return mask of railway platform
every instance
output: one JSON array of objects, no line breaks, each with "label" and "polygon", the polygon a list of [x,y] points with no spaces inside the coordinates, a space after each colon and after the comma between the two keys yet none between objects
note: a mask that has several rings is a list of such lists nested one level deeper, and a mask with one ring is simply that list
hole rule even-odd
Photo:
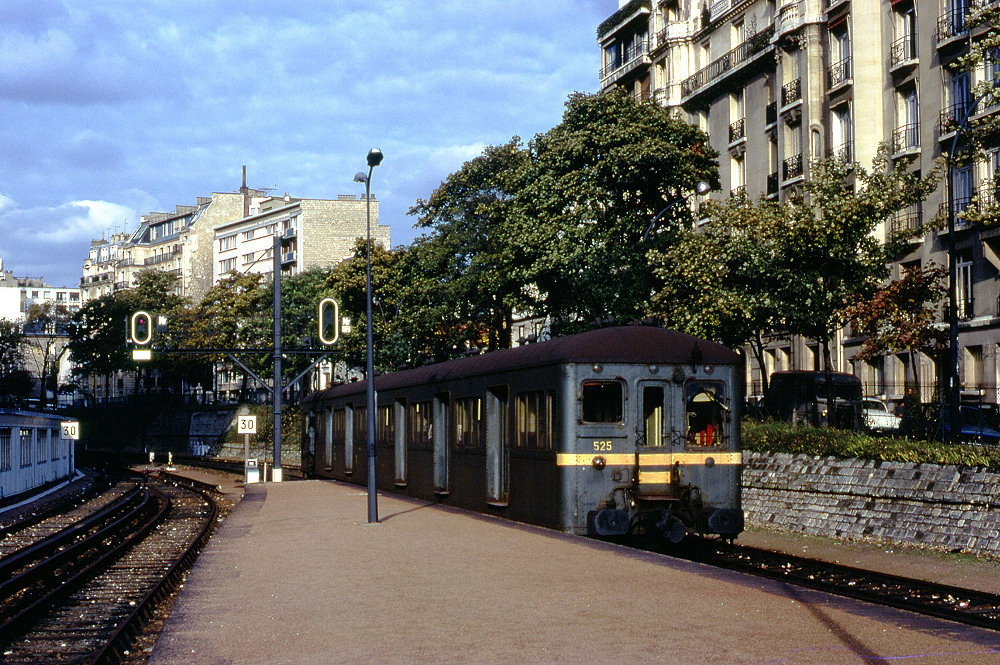
[{"label": "railway platform", "polygon": [[379,495],[380,524],[368,524],[365,488],[329,481],[309,480],[251,485],[200,556],[174,606],[149,661],[151,665],[186,663],[295,663],[609,663],[614,662],[814,665],[900,661],[916,665],[1000,663],[1000,634],[665,557],[388,495]]}]

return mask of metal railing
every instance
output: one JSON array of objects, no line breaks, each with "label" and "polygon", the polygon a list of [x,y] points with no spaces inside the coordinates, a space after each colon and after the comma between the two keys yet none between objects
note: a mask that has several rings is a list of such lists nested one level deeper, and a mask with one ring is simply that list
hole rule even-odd
[{"label": "metal railing", "polygon": [[891,44],[890,51],[890,68],[895,67],[910,62],[916,61],[917,57],[917,43],[916,34],[911,35],[905,35],[897,39]]},{"label": "metal railing", "polygon": [[847,141],[832,148],[830,152],[831,156],[846,162],[853,162],[854,156],[853,141]]},{"label": "metal railing", "polygon": [[801,152],[784,160],[782,166],[782,180],[789,180],[803,175],[804,171],[803,156]]},{"label": "metal railing", "polygon": [[745,126],[745,118],[740,118],[729,125],[729,142],[734,143],[746,137]]},{"label": "metal railing", "polygon": [[889,221],[889,230],[890,236],[908,235],[921,232],[923,227],[920,211],[909,211],[895,214]]},{"label": "metal railing", "polygon": [[621,58],[616,60],[602,68],[601,73],[601,80],[605,79],[616,71],[625,67],[649,52],[649,41],[647,37],[643,39],[633,41],[623,52]]},{"label": "metal railing", "polygon": [[849,81],[852,77],[851,66],[851,60],[849,56],[831,65],[828,71],[828,88],[833,88]]},{"label": "metal railing", "polygon": [[802,99],[801,84],[801,79],[795,79],[783,85],[781,93],[781,102],[782,106],[786,106]]},{"label": "metal railing", "polygon": [[919,123],[911,123],[899,127],[893,130],[891,137],[892,147],[892,153],[897,154],[911,150],[917,150],[920,148]]},{"label": "metal railing", "polygon": [[765,50],[770,44],[770,40],[774,30],[772,25],[750,37],[738,46],[689,77],[681,83],[681,94],[686,97],[696,92],[710,83],[722,77],[748,60],[754,55]]}]

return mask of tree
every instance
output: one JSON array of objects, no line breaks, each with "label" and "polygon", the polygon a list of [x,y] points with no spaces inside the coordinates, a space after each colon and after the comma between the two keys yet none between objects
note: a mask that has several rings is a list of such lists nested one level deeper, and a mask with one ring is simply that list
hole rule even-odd
[{"label": "tree", "polygon": [[39,401],[42,406],[47,404],[49,391],[56,391],[58,387],[58,370],[60,361],[68,353],[68,326],[71,315],[66,307],[49,302],[34,304],[26,311],[25,331],[25,343],[28,348],[27,358],[39,380]]},{"label": "tree", "polygon": [[24,335],[23,327],[19,322],[0,318],[0,404],[9,403],[15,403],[26,397],[30,392],[32,384],[30,375],[23,367],[24,360],[22,350]]},{"label": "tree", "polygon": [[[581,327],[593,319],[612,317],[621,321],[642,317],[655,283],[646,258],[648,250],[671,245],[680,229],[690,224],[690,208],[677,204],[703,180],[717,186],[717,156],[702,131],[674,117],[669,110],[652,103],[641,103],[621,92],[604,95],[571,94],[561,124],[529,142],[526,161],[517,181],[517,199],[507,232],[515,278],[524,286],[516,303],[532,313],[562,319],[566,328]],[[652,221],[662,213],[656,229],[643,241]]]},{"label": "tree", "polygon": [[705,206],[708,221],[698,229],[686,229],[679,232],[676,244],[661,250],[651,250],[648,257],[655,276],[662,283],[651,299],[650,315],[663,321],[669,327],[738,348],[747,345],[759,367],[765,393],[768,387],[764,350],[768,338],[783,331],[785,305],[775,296],[779,291],[777,281],[783,278],[779,268],[783,238],[788,231],[776,203],[763,200],[751,206],[743,197],[732,197],[724,203]]},{"label": "tree", "polygon": [[775,223],[788,229],[783,239],[781,258],[777,265],[776,295],[786,309],[785,318],[787,331],[817,340],[822,345],[824,368],[831,369],[830,342],[835,332],[843,323],[843,309],[850,298],[873,293],[888,275],[888,262],[900,251],[895,241],[886,242],[876,235],[879,225],[897,212],[923,200],[936,187],[941,174],[940,165],[925,176],[908,171],[905,163],[890,163],[887,146],[881,145],[870,171],[833,156],[813,164],[812,178],[805,183],[805,194],[776,209]]},{"label": "tree", "polygon": [[420,313],[422,320],[412,322],[435,331],[447,347],[458,349],[470,346],[486,346],[492,350],[511,346],[512,306],[521,288],[512,271],[510,240],[504,232],[517,191],[517,179],[526,162],[526,154],[516,137],[504,146],[488,146],[481,156],[467,162],[436,189],[428,200],[419,200],[408,213],[419,217],[418,226],[431,231],[414,243],[401,267],[408,275],[410,299],[422,301],[423,307],[406,313]]},{"label": "tree", "polygon": [[855,358],[864,361],[871,361],[889,353],[904,351],[909,355],[910,371],[905,378],[905,410],[911,416],[905,419],[908,424],[913,422],[914,409],[918,404],[918,352],[935,357],[947,346],[947,331],[937,326],[937,304],[946,293],[947,268],[934,264],[926,268],[905,267],[900,278],[884,285],[869,297],[855,296],[844,311],[845,317],[857,331],[867,336]]}]

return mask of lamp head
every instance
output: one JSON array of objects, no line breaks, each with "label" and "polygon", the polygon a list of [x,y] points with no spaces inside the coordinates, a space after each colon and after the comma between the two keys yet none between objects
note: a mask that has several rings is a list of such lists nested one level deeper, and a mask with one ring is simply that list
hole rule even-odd
[{"label": "lamp head", "polygon": [[696,193],[700,195],[705,194],[711,190],[711,185],[706,181],[699,181],[696,186]]},{"label": "lamp head", "polygon": [[377,148],[372,148],[367,155],[367,163],[369,167],[373,167],[378,166],[381,162],[383,158],[383,153]]},{"label": "lamp head", "polygon": [[363,172],[358,172],[354,177],[354,182],[367,183],[369,177]]}]

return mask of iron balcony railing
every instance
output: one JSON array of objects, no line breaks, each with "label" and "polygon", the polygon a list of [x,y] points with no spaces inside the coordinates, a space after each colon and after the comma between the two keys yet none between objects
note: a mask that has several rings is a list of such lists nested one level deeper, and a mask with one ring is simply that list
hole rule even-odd
[{"label": "iron balcony railing", "polygon": [[740,118],[729,125],[729,142],[734,143],[746,137],[745,126],[745,118]]},{"label": "iron balcony railing", "polygon": [[964,7],[952,8],[945,11],[938,17],[936,36],[938,42],[944,42],[961,35],[966,31],[966,18],[972,5]]},{"label": "iron balcony railing", "polygon": [[890,67],[893,68],[909,62],[913,62],[917,60],[917,43],[916,34],[905,35],[897,39],[891,44],[890,51]]},{"label": "iron balcony railing", "polygon": [[[986,185],[978,188],[968,189],[961,193],[956,194],[953,199],[955,215],[970,211],[983,214],[988,212],[996,206],[997,202],[996,188]],[[944,218],[948,213],[947,199],[939,204],[938,215]]]},{"label": "iron balcony railing", "polygon": [[889,224],[889,232],[891,236],[908,235],[919,233],[922,229],[921,213],[918,211],[899,212],[891,218]]},{"label": "iron balcony railing", "polygon": [[803,155],[799,153],[784,160],[782,166],[782,179],[786,181],[803,175],[804,171],[803,160]]},{"label": "iron balcony railing", "polygon": [[957,130],[962,119],[966,117],[967,107],[967,103],[963,101],[951,105],[940,111],[938,125],[938,133],[940,137],[951,133]]},{"label": "iron balcony railing", "polygon": [[696,92],[725,75],[748,60],[756,54],[768,48],[774,29],[772,25],[757,33],[747,39],[735,48],[689,77],[682,82],[681,87],[682,96],[686,97]]},{"label": "iron balcony railing", "polygon": [[911,150],[919,149],[920,145],[919,127],[919,123],[910,123],[897,128],[892,133],[892,153],[897,154]]},{"label": "iron balcony railing", "polygon": [[790,81],[782,86],[781,101],[782,106],[787,106],[802,99],[801,84],[801,79],[795,79]]},{"label": "iron balcony railing", "polygon": [[602,80],[607,78],[616,71],[625,67],[649,52],[649,41],[647,37],[643,39],[633,41],[629,45],[623,52],[620,59],[616,59],[604,67],[601,72],[601,78]]},{"label": "iron balcony railing", "polygon": [[834,88],[850,80],[852,76],[851,67],[851,60],[849,56],[831,65],[828,71],[828,88]]},{"label": "iron balcony railing", "polygon": [[848,141],[832,148],[830,152],[830,155],[844,162],[853,162],[854,158],[853,143],[852,141]]}]

